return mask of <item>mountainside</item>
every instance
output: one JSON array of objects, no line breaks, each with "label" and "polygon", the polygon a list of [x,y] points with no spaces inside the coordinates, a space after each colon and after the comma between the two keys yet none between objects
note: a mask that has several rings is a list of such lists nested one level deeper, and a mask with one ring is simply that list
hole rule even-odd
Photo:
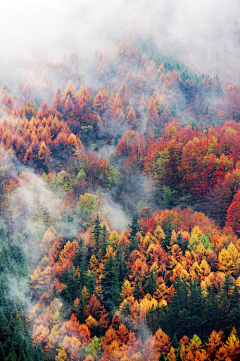
[{"label": "mountainside", "polygon": [[196,73],[183,64],[164,56],[153,43],[137,40],[120,42],[114,51],[98,54],[86,69],[78,55],[67,56],[61,63],[30,63],[26,75],[17,85],[5,84],[0,91],[0,218],[0,359],[4,361],[65,360],[97,361],[117,360],[121,361],[238,360],[240,353],[240,237],[240,85],[222,85],[218,77]]}]

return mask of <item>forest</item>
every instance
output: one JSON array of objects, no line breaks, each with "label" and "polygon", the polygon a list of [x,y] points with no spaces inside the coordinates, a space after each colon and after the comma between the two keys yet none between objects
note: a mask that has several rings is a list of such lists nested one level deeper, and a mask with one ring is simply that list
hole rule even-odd
[{"label": "forest", "polygon": [[3,84],[0,91],[0,361],[235,361],[240,359],[240,93],[240,85],[222,83],[217,76],[198,73],[158,50],[153,41],[121,40],[113,52],[98,53],[91,67],[91,82],[81,67],[81,60],[77,54],[68,55],[60,63],[44,62],[32,63],[27,76],[19,80],[18,85]]}]

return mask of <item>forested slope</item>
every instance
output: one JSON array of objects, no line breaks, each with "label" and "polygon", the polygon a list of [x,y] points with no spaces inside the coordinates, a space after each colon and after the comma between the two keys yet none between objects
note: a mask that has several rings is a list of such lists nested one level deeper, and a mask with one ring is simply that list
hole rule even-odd
[{"label": "forested slope", "polygon": [[[89,360],[150,360],[238,360],[240,352],[240,314],[239,310],[240,286],[240,222],[240,132],[239,115],[240,104],[239,85],[221,85],[219,78],[194,73],[184,65],[164,56],[150,43],[121,41],[115,52],[98,55],[86,75],[78,57],[73,55],[60,64],[33,64],[28,78],[23,79],[14,89],[5,84],[0,93],[1,114],[0,133],[0,198],[1,232],[0,257],[1,261],[0,298],[0,351],[2,360]],[[37,83],[33,79],[36,69],[41,76]]]}]

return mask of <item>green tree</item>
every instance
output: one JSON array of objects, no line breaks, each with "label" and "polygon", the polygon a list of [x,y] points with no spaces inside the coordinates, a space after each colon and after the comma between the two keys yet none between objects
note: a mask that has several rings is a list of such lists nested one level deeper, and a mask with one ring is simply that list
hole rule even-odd
[{"label": "green tree", "polygon": [[129,252],[130,254],[133,250],[137,249],[138,243],[137,237],[136,237],[138,232],[140,231],[140,227],[138,219],[138,215],[136,214],[134,214],[132,219],[132,223],[133,224],[129,225],[131,229],[130,234],[129,240],[130,240],[129,248]]},{"label": "green tree", "polygon": [[163,353],[161,351],[161,354],[159,358],[159,361],[165,361],[165,357]]},{"label": "green tree", "polygon": [[126,276],[128,275],[129,271],[124,255],[123,248],[121,244],[120,247],[117,248],[116,255],[116,266],[118,270],[119,280],[119,284],[122,284],[123,281]]},{"label": "green tree", "polygon": [[155,275],[153,269],[151,269],[150,275],[148,280],[145,286],[145,288],[146,292],[150,294],[152,297],[155,292],[157,288],[157,283]]},{"label": "green tree", "polygon": [[139,273],[137,271],[136,276],[135,283],[134,287],[133,294],[136,300],[137,300],[138,302],[141,297],[143,292],[142,291],[142,283],[139,277]]},{"label": "green tree", "polygon": [[94,237],[95,246],[94,247],[94,252],[97,259],[100,258],[101,258],[101,251],[100,253],[101,247],[101,240],[102,230],[99,217],[98,214],[97,215],[94,225],[92,233],[93,233]]},{"label": "green tree", "polygon": [[119,302],[119,278],[118,269],[116,264],[116,260],[112,257],[112,254],[110,254],[109,258],[102,272],[101,285],[102,290],[103,294],[103,300],[106,307],[110,315],[110,317],[112,316],[114,312],[114,308],[118,306]]}]

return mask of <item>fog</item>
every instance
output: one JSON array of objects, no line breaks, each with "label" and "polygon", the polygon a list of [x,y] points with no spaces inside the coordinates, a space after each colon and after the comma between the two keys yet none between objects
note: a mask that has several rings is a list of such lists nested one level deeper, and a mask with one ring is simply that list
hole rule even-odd
[{"label": "fog", "polygon": [[147,38],[152,37],[159,48],[167,54],[171,54],[187,65],[202,72],[217,75],[224,81],[238,82],[239,80],[240,32],[239,26],[240,4],[237,0],[202,0],[198,1],[182,0],[159,0],[155,1],[139,0],[116,0],[112,2],[105,0],[91,0],[47,1],[12,0],[0,3],[0,21],[1,77],[12,76],[18,71],[12,65],[14,61],[27,60],[31,61],[42,60],[58,61],[65,54],[77,52],[84,58],[89,60],[96,50],[111,49],[120,38],[128,38],[132,36]]}]

